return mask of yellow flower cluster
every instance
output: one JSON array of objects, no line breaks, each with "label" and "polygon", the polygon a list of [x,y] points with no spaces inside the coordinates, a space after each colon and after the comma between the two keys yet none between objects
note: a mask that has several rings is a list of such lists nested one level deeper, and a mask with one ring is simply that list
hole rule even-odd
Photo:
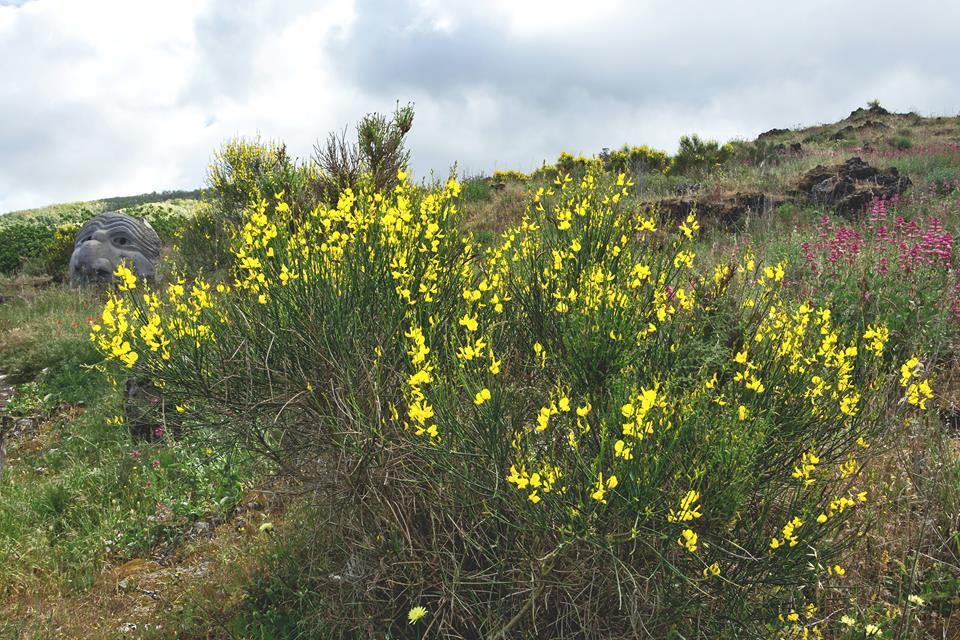
[{"label": "yellow flower cluster", "polygon": [[920,379],[922,375],[922,367],[918,357],[913,356],[901,366],[901,371],[900,386],[906,389],[906,394],[907,400],[910,405],[918,406],[922,410],[926,410],[926,402],[933,398],[933,394],[932,389],[927,379]]}]

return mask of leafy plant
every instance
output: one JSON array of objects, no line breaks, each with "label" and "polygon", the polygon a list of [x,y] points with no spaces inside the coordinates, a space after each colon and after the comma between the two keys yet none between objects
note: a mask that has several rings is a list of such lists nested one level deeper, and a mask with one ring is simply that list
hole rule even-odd
[{"label": "leafy plant", "polygon": [[671,174],[694,175],[702,176],[710,173],[723,165],[732,157],[734,149],[730,144],[722,145],[714,140],[704,140],[695,134],[691,136],[681,136],[677,153],[672,159],[668,170]]}]

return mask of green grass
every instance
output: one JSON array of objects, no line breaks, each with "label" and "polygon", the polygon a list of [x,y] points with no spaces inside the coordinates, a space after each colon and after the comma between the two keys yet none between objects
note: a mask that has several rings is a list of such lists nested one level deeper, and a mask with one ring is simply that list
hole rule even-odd
[{"label": "green grass", "polygon": [[[225,516],[239,501],[256,476],[249,457],[215,447],[202,433],[154,444],[133,441],[123,424],[116,424],[115,417],[122,413],[122,395],[95,366],[100,359],[88,339],[88,317],[95,315],[100,296],[90,291],[51,287],[24,292],[0,305],[0,368],[20,383],[5,412],[15,416],[31,417],[35,426],[8,441],[8,460],[0,481],[0,602],[24,603],[33,598],[61,597],[87,591],[105,568],[133,558],[147,556],[158,546],[175,542],[195,520],[211,515]],[[16,628],[16,622],[0,623],[0,637]]]}]

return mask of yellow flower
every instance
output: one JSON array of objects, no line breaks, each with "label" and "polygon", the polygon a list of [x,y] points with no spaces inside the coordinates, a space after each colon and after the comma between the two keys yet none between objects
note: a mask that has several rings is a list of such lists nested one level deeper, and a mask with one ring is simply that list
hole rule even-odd
[{"label": "yellow flower", "polygon": [[670,510],[668,517],[668,521],[675,522],[689,521],[701,517],[700,506],[696,504],[700,498],[699,492],[690,489],[681,501],[679,511]]},{"label": "yellow flower", "polygon": [[677,541],[678,545],[686,548],[691,553],[697,550],[698,535],[690,529],[686,529],[682,531],[681,536]]},{"label": "yellow flower", "polygon": [[597,481],[595,487],[595,491],[590,495],[593,499],[605,504],[607,501],[605,497],[606,492],[615,488],[618,484],[618,480],[616,476],[610,476],[605,484],[602,472],[599,472]]},{"label": "yellow flower", "polygon": [[[415,606],[410,609],[407,616],[409,624],[413,624],[417,622],[421,619],[427,614],[427,610],[422,606]],[[401,176],[401,180],[403,179]]]},{"label": "yellow flower", "polygon": [[738,409],[738,416],[740,421],[745,421],[748,415],[748,410],[744,405],[740,405]]},{"label": "yellow flower", "polygon": [[704,578],[715,577],[720,575],[721,571],[719,566],[717,562],[715,562],[709,566],[704,568],[702,573],[703,573]]},{"label": "yellow flower", "polygon": [[475,405],[479,406],[483,404],[487,401],[491,399],[491,394],[488,388],[484,388],[476,393],[474,400]]},{"label": "yellow flower", "polygon": [[459,321],[459,325],[466,327],[469,332],[474,332],[478,329],[478,324],[476,316],[470,316],[469,314],[465,314]]},{"label": "yellow flower", "polygon": [[113,274],[121,280],[118,286],[120,290],[125,291],[135,289],[137,280],[136,277],[128,267],[121,261]]}]

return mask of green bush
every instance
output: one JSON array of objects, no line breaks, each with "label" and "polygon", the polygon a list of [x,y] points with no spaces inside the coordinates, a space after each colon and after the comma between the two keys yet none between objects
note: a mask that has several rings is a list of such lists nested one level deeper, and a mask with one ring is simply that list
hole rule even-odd
[{"label": "green bush", "polygon": [[905,150],[909,149],[913,147],[913,143],[911,139],[905,136],[899,136],[890,142],[893,146],[900,150]]},{"label": "green bush", "polygon": [[692,175],[702,176],[710,173],[723,165],[732,157],[734,150],[731,144],[722,145],[714,140],[704,140],[695,134],[691,136],[681,136],[677,153],[672,159],[668,171],[673,174]]},{"label": "green bush", "polygon": [[663,173],[669,167],[670,159],[667,153],[644,146],[632,147],[625,145],[620,149],[613,151],[604,150],[600,156],[605,171],[616,173],[624,172],[636,176],[646,173]]},{"label": "green bush", "polygon": [[829,310],[782,299],[783,264],[762,265],[752,254],[707,272],[698,271],[693,242],[699,225],[691,215],[674,232],[628,206],[629,180],[588,171],[533,194],[528,216],[481,256],[460,230],[460,186],[452,181],[438,191],[415,190],[402,180],[391,194],[344,191],[336,208],[297,212],[280,198],[248,205],[234,247],[233,286],[175,283],[148,299],[142,286],[110,298],[92,338],[116,368],[160,384],[169,400],[230,443],[264,453],[312,489],[321,514],[309,560],[326,622],[344,636],[374,628],[402,638],[420,634],[405,619],[413,607],[425,606],[433,633],[458,636],[578,637],[734,637],[822,632],[845,596],[841,563],[861,528],[856,514],[871,493],[863,469],[891,429],[891,421],[925,405],[931,393],[918,358],[901,365],[885,361],[886,336],[835,323]]},{"label": "green bush", "polygon": [[225,218],[219,215],[213,204],[204,200],[196,209],[193,216],[181,224],[173,240],[173,260],[179,270],[194,274],[202,272],[210,274],[219,274],[227,268],[232,259],[229,249],[232,237],[236,230]]},{"label": "green bush", "polygon": [[345,128],[342,133],[331,132],[324,146],[316,143],[314,161],[317,173],[313,184],[322,200],[328,204],[336,203],[341,193],[348,189],[356,192],[365,186],[385,192],[396,186],[398,173],[406,169],[409,161],[409,153],[405,148],[405,140],[412,126],[414,115],[413,104],[397,107],[391,117],[376,112],[367,114],[357,125],[357,142],[348,141]]},{"label": "green bush", "polygon": [[41,260],[51,252],[55,243],[54,229],[46,224],[24,223],[0,226],[0,273],[10,274],[19,270],[27,260]]}]

